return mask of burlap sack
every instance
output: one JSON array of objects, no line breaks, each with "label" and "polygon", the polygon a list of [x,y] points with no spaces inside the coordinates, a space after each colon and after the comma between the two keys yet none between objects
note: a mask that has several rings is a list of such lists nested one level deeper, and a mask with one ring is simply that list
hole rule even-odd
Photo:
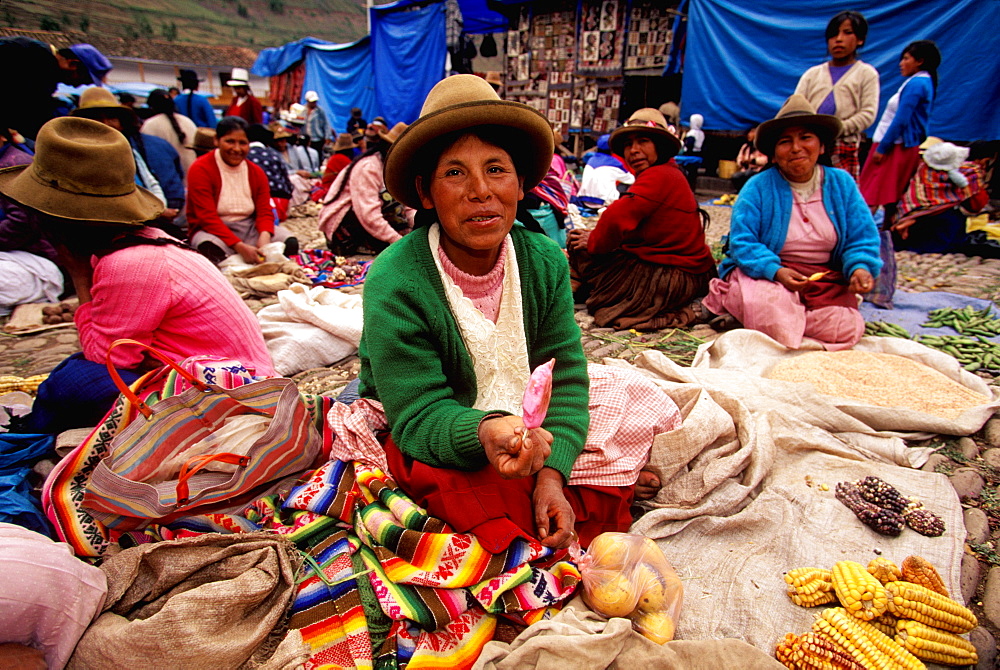
[{"label": "burlap sack", "polygon": [[564,670],[568,668],[603,668],[629,670],[640,668],[655,668],[659,670],[721,670],[726,669],[757,670],[782,670],[783,666],[768,654],[736,639],[701,640],[678,640],[659,645],[634,632],[629,621],[621,618],[606,620],[590,611],[578,596],[552,619],[535,623],[509,644],[495,641],[487,643],[475,666],[474,670]]},{"label": "burlap sack", "polygon": [[[965,534],[961,505],[947,476],[911,469],[926,458],[927,449],[908,449],[897,434],[880,432],[807,389],[780,389],[778,394],[768,396],[770,380],[730,367],[681,368],[657,352],[646,352],[635,361],[678,405],[685,419],[680,429],[656,436],[649,466],[662,477],[663,489],[645,506],[651,509],[632,526],[631,531],[655,539],[684,584],[685,598],[676,633],[679,640],[740,639],[770,654],[786,632],[805,633],[816,616],[814,611],[790,603],[782,573],[798,566],[829,567],[841,559],[867,563],[878,554],[898,563],[911,554],[923,556],[936,566],[952,593],[958,593],[962,551]],[[862,524],[833,494],[836,482],[860,478],[875,473],[907,495],[916,496],[944,519],[947,530],[941,537],[929,538],[907,529],[897,538],[882,536]]]},{"label": "burlap sack", "polygon": [[292,668],[307,659],[310,652],[301,645],[301,635],[282,642],[285,616],[295,592],[295,576],[302,559],[291,541],[266,533],[226,535],[212,534],[133,547],[107,559],[101,567],[108,579],[108,593],[104,612],[91,626],[80,641],[67,668],[107,668],[154,667],[158,670],[193,668]]}]

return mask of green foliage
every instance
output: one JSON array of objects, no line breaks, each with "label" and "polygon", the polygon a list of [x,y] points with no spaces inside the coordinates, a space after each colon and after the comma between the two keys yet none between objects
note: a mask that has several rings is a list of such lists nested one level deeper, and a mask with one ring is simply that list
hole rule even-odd
[{"label": "green foliage", "polygon": [[275,14],[284,14],[285,10],[285,5],[284,0],[269,0],[268,6],[270,11]]},{"label": "green foliage", "polygon": [[237,8],[237,12],[240,17],[245,18],[249,18],[249,12],[246,6],[241,3],[238,3]]},{"label": "green foliage", "polygon": [[39,26],[41,30],[50,31],[59,31],[61,28],[61,24],[55,19],[51,17],[46,16],[41,18]]},{"label": "green foliage", "polygon": [[6,24],[10,26],[15,26],[15,18],[10,8],[11,7],[4,7],[3,12],[3,19]]},{"label": "green foliage", "polygon": [[82,32],[88,32],[90,25],[90,18],[86,15],[82,15],[79,20],[79,27]]},{"label": "green foliage", "polygon": [[177,26],[175,22],[171,21],[169,24],[165,23],[161,24],[161,33],[164,38],[169,41],[173,41],[176,40],[178,32]]}]

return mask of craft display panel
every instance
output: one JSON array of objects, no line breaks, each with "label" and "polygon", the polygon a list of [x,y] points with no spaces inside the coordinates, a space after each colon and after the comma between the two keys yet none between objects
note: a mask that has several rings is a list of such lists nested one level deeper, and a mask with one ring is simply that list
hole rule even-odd
[{"label": "craft display panel", "polygon": [[625,51],[624,70],[634,70],[661,67],[665,65],[672,38],[672,26],[674,15],[659,3],[640,0],[635,0],[629,9],[628,18],[628,28]]},{"label": "craft display panel", "polygon": [[596,103],[587,103],[593,108],[593,118],[589,129],[595,133],[602,134],[610,132],[618,126],[618,117],[621,100],[621,83],[611,86],[599,86]]},{"label": "craft display panel", "polygon": [[581,74],[589,74],[601,76],[613,76],[621,74],[624,52],[625,18],[626,0],[583,0],[580,5],[580,45],[577,72]]},{"label": "craft display panel", "polygon": [[552,10],[544,14],[536,14],[531,18],[530,43],[530,78],[545,79],[550,91],[572,87],[576,53],[576,4],[569,0],[563,0],[552,5]]}]

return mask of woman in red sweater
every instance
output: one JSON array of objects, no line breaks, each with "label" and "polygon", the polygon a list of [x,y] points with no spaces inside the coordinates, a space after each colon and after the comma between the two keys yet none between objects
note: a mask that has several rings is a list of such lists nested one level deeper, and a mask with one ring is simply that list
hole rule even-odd
[{"label": "woman in red sweater", "polygon": [[588,309],[599,326],[653,330],[669,327],[684,327],[697,320],[699,313],[691,307],[691,302],[707,294],[709,280],[717,276],[713,259],[706,243],[696,201],[684,175],[671,159],[680,150],[680,142],[668,129],[664,117],[656,109],[644,108],[635,112],[626,124],[611,134],[610,143],[613,154],[623,156],[637,179],[626,193],[607,208],[592,231],[570,230],[567,242],[576,296],[585,298]]},{"label": "woman in red sweater", "polygon": [[188,174],[188,192],[187,213],[191,245],[217,265],[228,256],[238,253],[245,262],[255,264],[264,259],[260,248],[271,242],[286,242],[285,254],[297,252],[298,242],[286,229],[276,227],[267,177],[262,169],[246,159],[249,149],[246,121],[238,117],[225,117],[217,124],[215,141],[217,149],[202,156],[193,163]]}]

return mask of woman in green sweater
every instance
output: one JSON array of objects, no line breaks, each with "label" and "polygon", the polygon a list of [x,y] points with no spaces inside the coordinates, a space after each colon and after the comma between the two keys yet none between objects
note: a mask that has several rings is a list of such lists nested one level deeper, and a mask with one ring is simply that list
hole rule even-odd
[{"label": "woman in green sweater", "polygon": [[[367,275],[364,296],[364,329],[360,346],[360,394],[381,401],[392,433],[384,444],[392,477],[420,504],[460,532],[472,532],[490,551],[501,551],[516,537],[532,537],[553,548],[567,547],[579,532],[582,543],[607,530],[627,530],[635,474],[626,486],[566,486],[585,443],[589,424],[587,364],[574,318],[567,259],[552,240],[514,225],[517,202],[545,175],[552,152],[552,132],[544,117],[526,105],[500,100],[489,84],[474,75],[459,75],[443,80],[429,93],[420,118],[395,142],[386,159],[385,182],[390,193],[403,204],[423,210],[431,225],[420,227],[381,253]],[[527,430],[521,417],[521,397],[532,368],[555,358],[551,404],[542,428]]]}]

